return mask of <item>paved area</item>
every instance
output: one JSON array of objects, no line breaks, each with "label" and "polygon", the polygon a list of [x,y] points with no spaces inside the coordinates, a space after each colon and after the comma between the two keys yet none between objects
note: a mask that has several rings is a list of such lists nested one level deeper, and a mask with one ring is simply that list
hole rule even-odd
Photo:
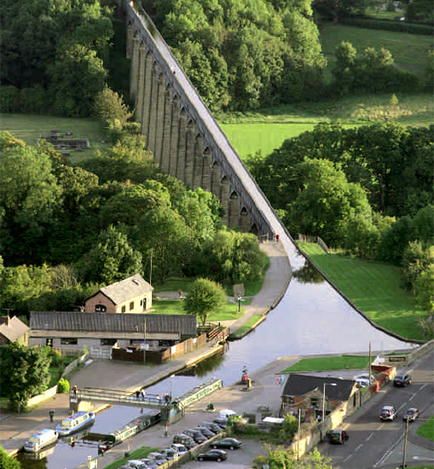
[{"label": "paved area", "polygon": [[[401,463],[403,454],[403,443],[404,425],[402,421],[402,414],[410,407],[417,407],[421,412],[420,419],[411,425],[409,430],[407,460],[409,462],[420,461],[429,461],[434,458],[434,444],[428,440],[417,436],[416,431],[418,426],[434,412],[434,389],[432,369],[433,369],[434,351],[430,354],[414,363],[409,370],[413,378],[413,384],[406,388],[396,388],[388,386],[348,419],[344,425],[350,436],[349,442],[342,446],[335,446],[323,443],[320,447],[322,453],[332,458],[334,468],[339,469],[355,469],[395,467]],[[380,422],[379,417],[379,411],[383,405],[394,405],[398,412],[398,418],[392,422]]]}]

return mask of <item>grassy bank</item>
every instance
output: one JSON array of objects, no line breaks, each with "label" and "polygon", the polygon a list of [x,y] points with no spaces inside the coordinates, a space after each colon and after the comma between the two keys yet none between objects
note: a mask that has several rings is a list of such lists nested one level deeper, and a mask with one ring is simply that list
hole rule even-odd
[{"label": "grassy bank", "polygon": [[417,307],[413,296],[401,287],[401,281],[399,268],[388,264],[360,259],[337,254],[325,254],[318,245],[310,243],[300,243],[300,247],[311,259],[314,264],[362,311],[373,321],[377,324],[388,330],[410,339],[424,339],[423,333],[418,323],[418,319],[426,317],[427,313]]},{"label": "grassy bank", "polygon": [[343,41],[350,41],[356,49],[362,50],[368,47],[374,47],[378,49],[382,47],[390,50],[394,58],[395,64],[401,69],[423,77],[428,62],[427,55],[429,50],[432,46],[432,39],[428,34],[427,36],[382,30],[374,30],[337,24],[328,23],[321,25],[320,34],[320,39],[323,51],[328,61],[328,70],[330,71],[334,64],[334,52],[337,46]]},{"label": "grassy bank", "polygon": [[253,314],[245,323],[230,335],[230,339],[236,340],[241,338],[249,332],[252,328],[263,316],[264,315],[258,314]]},{"label": "grassy bank", "polygon": [[76,138],[85,138],[89,139],[91,148],[80,152],[71,152],[71,158],[74,162],[92,155],[95,150],[106,146],[104,130],[102,123],[94,119],[82,118],[64,118],[55,116],[45,115],[18,114],[0,113],[0,130],[11,132],[17,137],[25,141],[30,144],[35,144],[40,137],[45,135],[54,129],[62,132],[71,131]]},{"label": "grassy bank", "polygon": [[368,367],[369,363],[369,356],[349,355],[341,355],[338,356],[306,358],[301,360],[289,367],[283,370],[282,373],[297,372],[324,371],[351,369],[364,369]]},{"label": "grassy bank", "polygon": [[130,456],[119,459],[103,467],[106,469],[117,469],[119,468],[128,462],[128,460],[139,459],[144,458],[150,453],[154,451],[158,451],[158,449],[156,448],[152,448],[144,446],[139,448],[135,450],[130,453]]},{"label": "grassy bank", "polygon": [[421,425],[417,430],[417,434],[432,441],[434,441],[434,416],[431,416],[428,420]]}]

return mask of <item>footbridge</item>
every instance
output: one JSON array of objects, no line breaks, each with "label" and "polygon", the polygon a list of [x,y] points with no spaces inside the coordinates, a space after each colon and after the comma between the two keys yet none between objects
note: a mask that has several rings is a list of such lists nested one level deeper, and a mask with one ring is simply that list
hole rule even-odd
[{"label": "footbridge", "polygon": [[127,1],[123,3],[127,24],[127,56],[131,59],[130,82],[130,96],[135,108],[135,116],[146,139],[148,148],[153,152],[155,160],[161,170],[180,179],[192,188],[200,187],[215,194],[220,201],[224,210],[224,220],[227,225],[262,235],[269,235],[283,230],[268,201],[243,164],[206,106],[189,80],[150,18],[137,3]]}]

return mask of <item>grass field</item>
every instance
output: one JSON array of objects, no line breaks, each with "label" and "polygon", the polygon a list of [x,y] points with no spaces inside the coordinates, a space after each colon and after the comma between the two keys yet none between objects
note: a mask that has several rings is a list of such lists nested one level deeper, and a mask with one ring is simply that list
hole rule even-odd
[{"label": "grass field", "polygon": [[282,373],[296,372],[325,371],[351,369],[364,369],[368,367],[369,363],[369,356],[349,355],[339,355],[341,356],[308,358],[302,359],[293,365],[283,370]]},{"label": "grass field", "polygon": [[61,131],[69,131],[73,132],[73,137],[84,138],[88,138],[90,142],[91,148],[82,152],[73,152],[71,157],[74,162],[91,155],[95,149],[101,148],[106,146],[103,126],[98,120],[83,118],[66,118],[44,115],[16,114],[0,113],[0,130],[9,131],[19,138],[30,144],[35,144],[40,137],[48,133],[53,129]]},{"label": "grass field", "polygon": [[417,430],[417,434],[432,441],[434,441],[434,416],[431,416],[428,420],[421,425]]},{"label": "grass field", "polygon": [[327,277],[333,283],[362,311],[377,324],[406,338],[415,339],[424,339],[422,330],[418,324],[418,319],[426,317],[427,313],[417,308],[414,298],[400,286],[400,273],[397,267],[383,263],[371,261],[335,254],[325,254],[318,245],[310,243],[300,243],[300,247]]},{"label": "grass field", "polygon": [[159,450],[156,448],[152,448],[144,446],[144,447],[139,448],[131,452],[129,457],[125,457],[117,460],[103,467],[106,469],[117,469],[125,464],[129,460],[145,458],[149,453]]},{"label": "grass field", "polygon": [[343,41],[350,41],[356,49],[362,50],[368,47],[383,48],[390,50],[394,58],[396,65],[403,70],[414,73],[419,76],[423,76],[427,63],[427,55],[428,51],[432,46],[432,38],[428,35],[419,35],[382,30],[373,30],[350,26],[328,23],[321,25],[320,32],[320,39],[324,53],[328,61],[328,71],[333,66],[335,48]]},{"label": "grass field", "polygon": [[[297,136],[303,132],[311,130],[318,124],[322,122],[336,122],[341,124],[345,127],[351,127],[389,119],[387,112],[392,110],[390,103],[391,93],[367,96],[351,96],[342,98],[338,100],[300,103],[296,105],[284,105],[243,114],[239,113],[222,114],[218,117],[221,127],[236,150],[243,159],[258,152],[265,156],[276,148],[280,147],[284,140]],[[429,93],[422,93],[411,95],[403,95],[396,93],[399,100],[399,110],[393,109],[394,113],[393,120],[405,125],[428,126],[434,122],[434,101]]]}]

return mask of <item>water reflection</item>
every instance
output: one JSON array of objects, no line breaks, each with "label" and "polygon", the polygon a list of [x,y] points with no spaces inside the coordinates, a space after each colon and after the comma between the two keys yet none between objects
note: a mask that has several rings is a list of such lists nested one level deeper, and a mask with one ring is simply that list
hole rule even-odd
[{"label": "water reflection", "polygon": [[293,272],[293,276],[301,283],[322,283],[325,281],[323,276],[320,273],[313,265],[307,262],[301,268]]}]

